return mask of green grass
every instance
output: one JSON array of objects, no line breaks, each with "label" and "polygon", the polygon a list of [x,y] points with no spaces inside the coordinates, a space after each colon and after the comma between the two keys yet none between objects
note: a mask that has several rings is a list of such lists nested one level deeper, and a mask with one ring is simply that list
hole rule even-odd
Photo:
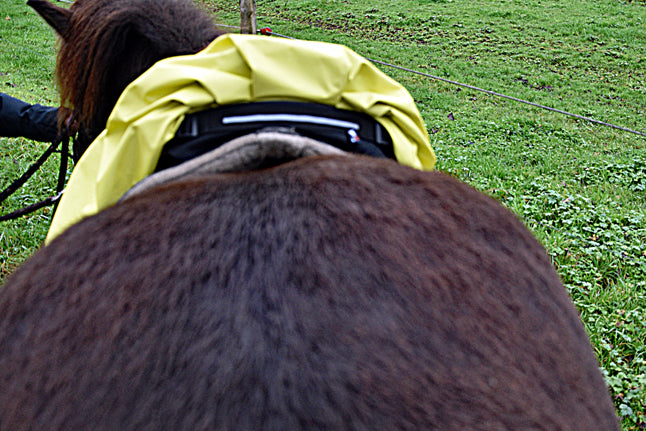
[{"label": "green grass", "polygon": [[[391,68],[379,67],[405,85],[418,103],[438,157],[438,168],[454,175],[499,200],[519,216],[545,246],[581,314],[611,390],[624,430],[646,429],[646,138]],[[270,26],[275,32],[300,38],[346,44],[365,56],[644,132],[646,123],[646,1],[592,0],[563,1],[539,0],[435,0],[351,1],[333,0],[259,0],[258,27]],[[20,0],[6,0],[2,11],[12,19],[0,24],[0,42],[10,41],[15,47],[0,52],[0,81],[7,92],[34,102],[50,103],[55,98],[52,86],[53,53],[51,33]],[[42,240],[48,225],[48,216],[41,214],[0,226],[0,263],[5,274],[33,251]],[[42,146],[18,139],[0,139],[0,158],[3,186],[32,159]],[[52,164],[10,205],[17,206],[51,192],[56,172]],[[219,0],[199,1],[225,24],[239,24],[238,2]]]}]

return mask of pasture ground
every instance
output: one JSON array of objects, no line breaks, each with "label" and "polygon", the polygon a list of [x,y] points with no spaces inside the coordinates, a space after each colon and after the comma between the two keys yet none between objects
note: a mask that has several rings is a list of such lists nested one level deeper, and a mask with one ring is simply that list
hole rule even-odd
[{"label": "pasture ground", "polygon": [[[646,138],[391,68],[379,67],[407,87],[421,110],[438,157],[438,168],[454,175],[495,198],[516,213],[544,244],[581,314],[601,364],[625,430],[646,429]],[[258,25],[294,37],[345,44],[365,56],[636,130],[646,133],[646,1],[590,0],[567,2],[552,0],[396,0],[390,1],[344,0],[258,0]],[[52,74],[55,56],[53,33],[21,0],[5,0],[0,11],[0,82],[3,91],[34,103],[57,104]],[[49,208],[21,220],[0,224],[0,280],[37,249],[47,232],[50,214]],[[25,140],[0,138],[0,186],[4,187],[33,161],[46,145]],[[1,206],[2,214],[53,193],[56,168],[54,159],[15,196]],[[239,24],[238,2],[227,0],[199,0],[225,24]]]}]

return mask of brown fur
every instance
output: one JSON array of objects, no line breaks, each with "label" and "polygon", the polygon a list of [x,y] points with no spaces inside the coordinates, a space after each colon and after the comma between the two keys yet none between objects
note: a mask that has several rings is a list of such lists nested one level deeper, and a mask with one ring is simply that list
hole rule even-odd
[{"label": "brown fur", "polygon": [[0,400],[2,429],[284,429],[607,430],[618,429],[609,397],[582,325],[544,250],[515,217],[489,198],[441,174],[419,172],[390,162],[358,157],[309,158],[257,173],[222,176],[166,187],[118,205],[71,228],[22,267],[0,293]]},{"label": "brown fur", "polygon": [[[384,160],[351,156],[313,157],[256,172],[215,176],[152,189],[73,226],[19,269],[0,292],[0,430],[56,429],[93,430],[295,429],[580,430],[619,430],[616,418],[595,357],[575,309],[541,246],[514,216],[491,199],[441,173],[424,173]],[[65,29],[64,13],[48,20]]]},{"label": "brown fur", "polygon": [[59,125],[73,133],[80,133],[73,152],[76,161],[91,142],[104,128],[108,117],[119,96],[128,84],[156,62],[167,57],[196,53],[205,47],[222,32],[218,31],[208,14],[197,9],[189,0],[77,0],[68,10],[56,6],[45,0],[28,0],[28,4],[36,10],[54,29],[60,35],[60,45],[57,62],[56,73],[63,108],[59,112]]}]

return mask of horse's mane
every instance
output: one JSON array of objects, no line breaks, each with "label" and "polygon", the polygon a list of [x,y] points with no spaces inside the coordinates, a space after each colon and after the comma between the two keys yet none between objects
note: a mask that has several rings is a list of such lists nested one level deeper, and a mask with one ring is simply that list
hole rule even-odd
[{"label": "horse's mane", "polygon": [[[167,57],[196,53],[207,46],[214,38],[221,34],[207,13],[199,9],[190,0],[78,0],[66,11],[41,0],[30,0],[30,4],[53,25],[61,38],[55,77],[59,86],[62,108],[59,114],[59,126],[65,127],[72,133],[79,132],[80,144],[74,153],[78,157],[105,126],[108,117],[120,95],[127,85],[156,62]],[[68,12],[55,18],[44,16],[50,13]],[[55,7],[59,12],[51,12]]]}]

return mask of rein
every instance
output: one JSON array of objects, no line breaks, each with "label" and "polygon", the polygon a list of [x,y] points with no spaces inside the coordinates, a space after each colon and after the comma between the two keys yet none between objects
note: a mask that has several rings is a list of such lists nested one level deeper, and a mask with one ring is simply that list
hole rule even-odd
[{"label": "rein", "polygon": [[0,193],[0,204],[19,189],[46,161],[50,157],[52,153],[57,152],[58,147],[61,146],[59,151],[61,155],[59,171],[57,182],[56,195],[49,197],[34,204],[28,205],[15,211],[0,216],[0,222],[16,219],[24,215],[30,214],[41,208],[52,205],[56,205],[61,198],[65,184],[68,164],[69,152],[69,137],[65,136],[58,136],[39,158],[29,167],[25,173],[14,181]]}]

